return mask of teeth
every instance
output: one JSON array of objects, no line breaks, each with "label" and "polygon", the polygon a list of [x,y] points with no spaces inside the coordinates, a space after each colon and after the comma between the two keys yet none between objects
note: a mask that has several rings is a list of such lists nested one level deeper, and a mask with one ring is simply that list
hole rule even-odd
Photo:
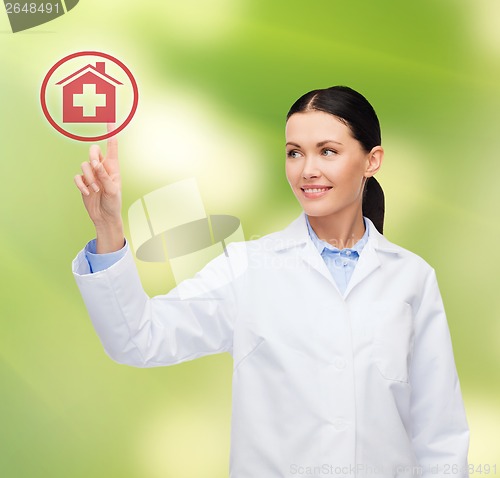
[{"label": "teeth", "polygon": [[312,193],[323,192],[329,189],[330,188],[324,188],[318,189],[320,188],[315,188],[313,189],[304,189],[304,191],[308,193]]}]

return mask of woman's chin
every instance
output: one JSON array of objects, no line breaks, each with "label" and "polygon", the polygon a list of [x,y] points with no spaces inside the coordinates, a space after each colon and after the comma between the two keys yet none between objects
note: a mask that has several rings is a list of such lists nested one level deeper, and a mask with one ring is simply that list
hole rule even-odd
[{"label": "woman's chin", "polygon": [[329,216],[335,213],[333,212],[335,211],[328,210],[322,209],[324,208],[319,208],[303,207],[304,212],[309,216],[316,217]]}]

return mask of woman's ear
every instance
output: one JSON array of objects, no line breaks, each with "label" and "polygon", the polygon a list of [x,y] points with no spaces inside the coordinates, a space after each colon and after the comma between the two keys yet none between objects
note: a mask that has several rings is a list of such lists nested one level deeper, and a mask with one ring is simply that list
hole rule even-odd
[{"label": "woman's ear", "polygon": [[367,167],[365,171],[365,177],[370,177],[376,174],[380,168],[383,160],[384,154],[384,149],[380,146],[375,146],[370,152],[367,157]]}]

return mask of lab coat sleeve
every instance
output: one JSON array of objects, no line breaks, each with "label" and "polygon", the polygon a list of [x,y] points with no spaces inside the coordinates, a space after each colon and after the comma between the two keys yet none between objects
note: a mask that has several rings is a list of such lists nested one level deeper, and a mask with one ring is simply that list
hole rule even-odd
[{"label": "lab coat sleeve", "polygon": [[202,356],[226,351],[232,353],[233,326],[236,312],[235,267],[230,261],[237,254],[230,243],[225,252],[211,261],[192,278],[185,280],[167,294],[150,298],[143,289],[131,251],[127,250],[123,257],[107,269],[92,274],[82,249],[73,262],[73,273],[94,327],[107,354],[114,360],[120,363],[138,367],[151,367],[175,364]]},{"label": "lab coat sleeve", "polygon": [[415,330],[412,362],[410,370],[412,434],[413,447],[424,478],[440,476],[468,477],[468,463],[469,431],[453,354],[451,339],[443,304],[436,277],[435,272],[432,268],[426,279],[421,301],[415,316]]}]

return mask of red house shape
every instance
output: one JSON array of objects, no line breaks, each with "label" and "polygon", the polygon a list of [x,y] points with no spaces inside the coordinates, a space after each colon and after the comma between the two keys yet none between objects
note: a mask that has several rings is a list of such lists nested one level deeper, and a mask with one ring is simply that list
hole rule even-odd
[{"label": "red house shape", "polygon": [[105,73],[105,62],[96,62],[96,66],[88,65],[75,72],[57,83],[63,87],[63,123],[114,123],[116,118],[116,86],[123,84]]}]

